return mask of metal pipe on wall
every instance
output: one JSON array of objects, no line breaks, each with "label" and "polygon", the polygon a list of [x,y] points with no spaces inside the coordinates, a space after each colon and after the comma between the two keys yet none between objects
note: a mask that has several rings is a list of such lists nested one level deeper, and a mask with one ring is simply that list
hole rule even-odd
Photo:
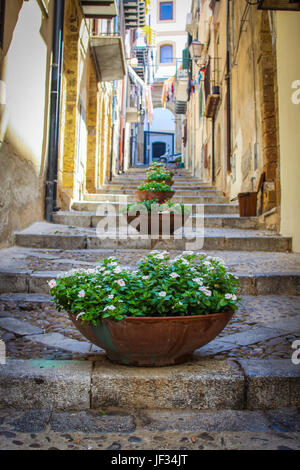
[{"label": "metal pipe on wall", "polygon": [[51,78],[50,107],[50,117],[48,150],[47,169],[45,196],[45,217],[47,221],[51,221],[53,211],[59,210],[57,203],[57,189],[58,167],[59,136],[60,126],[60,112],[61,90],[62,67],[63,59],[63,37],[65,0],[55,0],[54,7],[54,21],[53,28],[52,51]]}]

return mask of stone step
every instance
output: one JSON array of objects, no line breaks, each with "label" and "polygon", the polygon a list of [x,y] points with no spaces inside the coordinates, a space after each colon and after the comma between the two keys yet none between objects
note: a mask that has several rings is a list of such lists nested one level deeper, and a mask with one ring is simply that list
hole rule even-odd
[{"label": "stone step", "polygon": [[[214,193],[206,193],[201,190],[197,191],[185,190],[176,190],[174,195],[172,201],[179,197],[197,197],[198,199],[197,203],[225,203],[229,202],[227,198],[222,195],[218,195]],[[100,201],[104,199],[112,197],[114,199],[118,198],[121,195],[128,195],[130,198],[130,200],[136,201],[135,188],[131,189],[114,189],[113,191],[110,189],[104,190],[96,194],[93,200],[96,201]]]},{"label": "stone step", "polygon": [[[21,410],[17,409],[6,409],[2,417],[0,450],[54,450],[102,450],[101,459],[103,466],[112,464],[112,457],[118,462],[118,454],[106,451],[121,449],[120,455],[122,464],[131,464],[132,460],[127,460],[126,451],[133,451],[139,467],[147,468],[147,458],[160,460],[160,464],[168,462],[170,449],[172,457],[175,448],[183,451],[174,460],[178,466],[185,465],[192,456],[186,451],[209,450],[299,450],[299,410],[293,408],[279,409],[272,410],[192,410],[147,410],[143,411],[107,410],[101,414],[96,410],[66,411],[53,411],[42,409]],[[162,444],[167,455],[161,455]],[[156,452],[151,455],[148,449]]]},{"label": "stone step", "polygon": [[[195,195],[199,195],[208,196],[212,195],[215,196],[222,196],[223,193],[212,188],[204,188],[200,186],[190,186],[176,185],[176,184],[171,187],[178,193],[187,194],[191,193]],[[103,185],[94,195],[96,196],[103,193],[110,192],[113,194],[120,191],[129,191],[132,193],[134,193],[139,185],[140,184],[128,184],[122,183],[124,184],[115,184]],[[85,196],[89,196],[88,192]]]},{"label": "stone step", "polygon": [[[239,295],[246,295],[259,296],[266,295],[300,295],[300,273],[261,273],[253,274],[234,272],[239,278],[240,284]],[[63,271],[37,271],[33,272],[20,270],[15,272],[6,270],[0,270],[0,294],[16,293],[21,294],[46,294],[50,291],[47,282],[52,279],[56,279]],[[45,301],[41,298],[41,302]]]},{"label": "stone step", "polygon": [[[196,190],[195,192],[189,191],[186,192],[182,191],[176,191],[175,195],[172,198],[172,202],[180,202],[200,204],[219,204],[228,203],[228,199],[223,196],[207,195],[209,196],[202,196],[202,191],[198,196]],[[127,190],[119,190],[112,193],[109,191],[97,194],[91,202],[103,202],[109,201],[116,202],[120,201],[121,203],[125,196],[128,202],[133,202],[137,201],[137,198],[133,191]]]},{"label": "stone step", "polygon": [[257,360],[240,360],[235,362],[228,360],[217,360],[200,358],[196,355],[186,364],[178,366],[158,368],[133,368],[110,363],[102,353],[97,353],[95,360],[77,361],[27,360],[7,359],[6,364],[0,365],[0,407],[26,410],[39,408],[55,410],[76,410],[116,408],[130,410],[158,410],[184,409],[207,410],[262,410],[286,407],[300,407],[300,366],[295,366],[289,359]]},{"label": "stone step", "polygon": [[[133,202],[125,195],[120,195],[118,202],[110,201],[109,200],[97,202],[93,201],[74,201],[71,207],[73,211],[88,212],[97,212],[98,215],[109,213],[117,213],[125,210],[128,203]],[[184,202],[187,205],[191,207],[193,206],[197,206],[197,211],[201,212],[204,210],[205,215],[220,214],[239,214],[239,206],[235,204],[198,204],[199,197],[196,201],[188,202]],[[181,201],[174,197],[172,200],[174,202],[183,202]]]},{"label": "stone step", "polygon": [[[221,227],[228,228],[251,229],[255,229],[259,228],[258,218],[254,217],[240,217],[237,215],[228,216],[222,215],[191,215],[191,217],[202,218],[204,227]],[[61,211],[53,213],[53,221],[55,224],[70,225],[76,227],[97,227],[98,223],[108,216],[102,215],[98,215],[94,212]],[[110,214],[110,217],[116,217],[116,222],[117,226],[127,226],[127,218],[122,214]]]},{"label": "stone step", "polygon": [[196,219],[196,231],[187,225],[183,233],[181,229],[176,231],[173,236],[158,237],[141,235],[131,226],[115,228],[115,218],[109,218],[110,230],[106,231],[106,223],[103,223],[103,227],[91,228],[70,227],[65,225],[47,223],[43,222],[35,223],[26,229],[15,234],[15,243],[19,246],[37,248],[82,249],[119,248],[142,249],[183,250],[187,249],[198,250],[260,251],[277,252],[291,251],[291,238],[280,236],[272,232],[251,230],[244,230],[221,228],[207,228],[203,230],[200,219]]}]

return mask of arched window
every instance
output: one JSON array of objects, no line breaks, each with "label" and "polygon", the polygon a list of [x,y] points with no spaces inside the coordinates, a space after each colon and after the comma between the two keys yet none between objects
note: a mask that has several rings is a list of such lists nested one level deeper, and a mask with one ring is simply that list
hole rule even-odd
[{"label": "arched window", "polygon": [[171,45],[164,45],[160,47],[160,63],[164,64],[167,63],[173,63],[173,46]]}]

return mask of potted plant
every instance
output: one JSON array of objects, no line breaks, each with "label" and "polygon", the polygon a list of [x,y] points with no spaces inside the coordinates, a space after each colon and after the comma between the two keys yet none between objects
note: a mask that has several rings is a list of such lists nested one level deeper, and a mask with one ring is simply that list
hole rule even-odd
[{"label": "potted plant", "polygon": [[238,281],[234,275],[228,272],[221,259],[191,252],[186,252],[172,260],[167,252],[152,252],[139,261],[137,270],[133,270],[120,266],[115,258],[109,258],[93,269],[73,271],[66,273],[56,280],[49,281],[51,295],[59,311],[63,310],[67,311],[74,324],[83,335],[93,343],[105,350],[109,359],[122,364],[142,366],[159,366],[177,364],[187,361],[194,350],[208,343],[220,333],[230,320],[237,307],[238,300],[236,293]]},{"label": "potted plant", "polygon": [[174,194],[174,190],[170,186],[165,183],[161,182],[157,182],[148,182],[143,184],[138,187],[135,193],[137,197],[138,201],[144,201],[148,199],[154,199],[160,201],[158,202],[163,202],[168,200],[172,198]]},{"label": "potted plant", "polygon": [[[157,200],[149,199],[145,201],[128,204],[125,214],[127,218],[127,222],[133,225],[136,230],[143,234],[154,235],[173,235],[174,231],[182,227],[191,214],[191,208],[181,203],[175,203],[168,201],[164,203],[161,203]],[[138,217],[138,223],[135,222]]]},{"label": "potted plant", "polygon": [[146,182],[162,182],[171,186],[173,185],[173,181],[172,178],[173,174],[174,173],[169,170],[163,168],[159,168],[148,172],[147,175],[145,183]]}]

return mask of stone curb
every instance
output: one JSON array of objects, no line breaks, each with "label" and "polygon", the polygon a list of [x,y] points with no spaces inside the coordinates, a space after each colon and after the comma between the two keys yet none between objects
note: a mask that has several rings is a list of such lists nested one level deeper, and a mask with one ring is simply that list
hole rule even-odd
[{"label": "stone curb", "polygon": [[300,405],[300,366],[294,366],[290,360],[241,360],[237,362],[227,360],[222,361],[194,358],[185,365],[160,368],[131,368],[110,363],[102,354],[97,362],[85,361],[8,360],[5,365],[0,365],[0,408],[32,409],[45,408],[56,410],[71,410],[102,409],[106,407],[114,407],[122,409],[194,409],[205,410],[212,409],[255,410],[272,409],[286,407],[296,407]]}]

